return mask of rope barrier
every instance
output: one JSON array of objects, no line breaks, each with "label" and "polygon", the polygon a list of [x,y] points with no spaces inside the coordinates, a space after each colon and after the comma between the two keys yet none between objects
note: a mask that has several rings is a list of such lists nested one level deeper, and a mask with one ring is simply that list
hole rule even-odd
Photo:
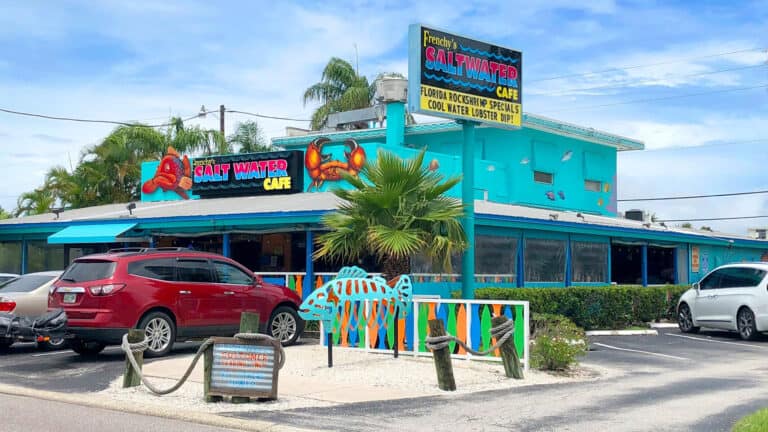
[{"label": "rope barrier", "polygon": [[[183,385],[190,375],[199,359],[204,353],[207,348],[213,345],[213,338],[206,339],[198,349],[190,365],[177,383],[167,389],[160,389],[151,384],[144,375],[134,356],[135,353],[144,352],[149,346],[150,340],[146,337],[141,342],[133,343],[128,343],[128,333],[123,335],[121,347],[132,366],[143,384],[153,393],[160,395],[164,395],[169,394],[177,390]],[[251,333],[238,333],[234,337],[241,340],[274,340],[271,336],[263,334]],[[285,354],[281,344],[277,351],[278,358],[276,362],[279,370],[283,367],[285,360]]]},{"label": "rope barrier", "polygon": [[491,327],[490,332],[492,337],[497,338],[497,342],[487,350],[483,351],[476,351],[469,346],[463,341],[450,334],[442,336],[428,336],[425,340],[426,347],[432,351],[442,349],[448,347],[450,342],[453,341],[460,345],[467,351],[474,355],[483,356],[490,354],[504,344],[508,339],[514,335],[514,320],[509,320],[496,327]]}]

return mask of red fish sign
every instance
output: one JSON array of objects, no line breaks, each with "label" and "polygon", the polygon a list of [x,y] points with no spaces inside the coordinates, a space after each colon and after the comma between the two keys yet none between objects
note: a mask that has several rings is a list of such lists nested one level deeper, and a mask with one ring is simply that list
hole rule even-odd
[{"label": "red fish sign", "polygon": [[323,146],[331,140],[325,137],[314,139],[308,146],[305,155],[305,164],[308,174],[312,181],[307,190],[310,191],[314,188],[320,188],[325,181],[337,181],[342,179],[341,172],[346,172],[355,177],[366,163],[366,155],[364,150],[354,139],[349,139],[345,141],[345,145],[349,150],[344,152],[346,161],[336,160],[332,160],[330,155],[322,153]]},{"label": "red fish sign", "polygon": [[159,188],[165,191],[172,191],[176,193],[184,199],[189,199],[187,192],[192,187],[191,166],[188,158],[185,154],[182,159],[180,155],[174,148],[169,146],[164,157],[162,158],[153,178],[145,182],[142,187],[142,192],[149,194],[153,193]]}]

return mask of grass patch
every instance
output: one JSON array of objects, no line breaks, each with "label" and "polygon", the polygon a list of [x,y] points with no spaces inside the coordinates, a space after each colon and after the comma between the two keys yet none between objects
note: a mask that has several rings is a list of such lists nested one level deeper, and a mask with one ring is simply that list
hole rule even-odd
[{"label": "grass patch", "polygon": [[734,425],[732,432],[760,432],[768,430],[768,408],[765,408],[743,418]]}]

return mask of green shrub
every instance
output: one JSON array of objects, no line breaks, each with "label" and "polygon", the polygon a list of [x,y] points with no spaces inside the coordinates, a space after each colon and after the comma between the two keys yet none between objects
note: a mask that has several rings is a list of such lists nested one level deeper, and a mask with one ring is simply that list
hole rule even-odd
[{"label": "green shrub", "polygon": [[689,287],[680,285],[669,285],[654,287],[630,286],[548,288],[482,288],[475,291],[476,299],[509,300],[529,301],[531,312],[562,315],[570,319],[578,326],[588,330],[595,329],[618,329],[666,318],[674,318],[676,305],[680,295]]},{"label": "green shrub", "polygon": [[732,432],[760,432],[768,430],[768,408],[764,408],[739,420],[733,427]]},{"label": "green shrub", "polygon": [[567,318],[561,315],[543,314],[533,314],[531,321],[531,326],[533,338],[530,357],[531,361],[531,366],[537,369],[563,371],[577,363],[577,358],[585,354],[587,350],[587,344],[584,331]]}]

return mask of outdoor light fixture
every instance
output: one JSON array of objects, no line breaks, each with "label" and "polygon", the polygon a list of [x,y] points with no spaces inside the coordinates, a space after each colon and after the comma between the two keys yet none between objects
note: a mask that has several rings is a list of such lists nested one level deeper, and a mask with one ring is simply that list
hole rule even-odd
[{"label": "outdoor light fixture", "polygon": [[647,222],[643,224],[644,227],[649,228],[651,227],[651,223]]},{"label": "outdoor light fixture", "polygon": [[585,219],[584,215],[582,213],[578,212],[576,215],[577,218],[581,218],[582,221],[586,220]]},{"label": "outdoor light fixture", "polygon": [[55,220],[58,220],[59,218],[60,213],[64,211],[64,208],[51,208],[50,211],[55,214]]},{"label": "outdoor light fixture", "polygon": [[660,222],[660,225],[666,228],[667,228],[667,224],[666,226],[665,222]]},{"label": "outdoor light fixture", "polygon": [[132,215],[132,210],[136,208],[136,203],[134,202],[130,202],[126,207],[129,212],[129,215]]},{"label": "outdoor light fixture", "polygon": [[551,220],[558,220],[558,214],[555,214],[553,213],[549,215]]}]

